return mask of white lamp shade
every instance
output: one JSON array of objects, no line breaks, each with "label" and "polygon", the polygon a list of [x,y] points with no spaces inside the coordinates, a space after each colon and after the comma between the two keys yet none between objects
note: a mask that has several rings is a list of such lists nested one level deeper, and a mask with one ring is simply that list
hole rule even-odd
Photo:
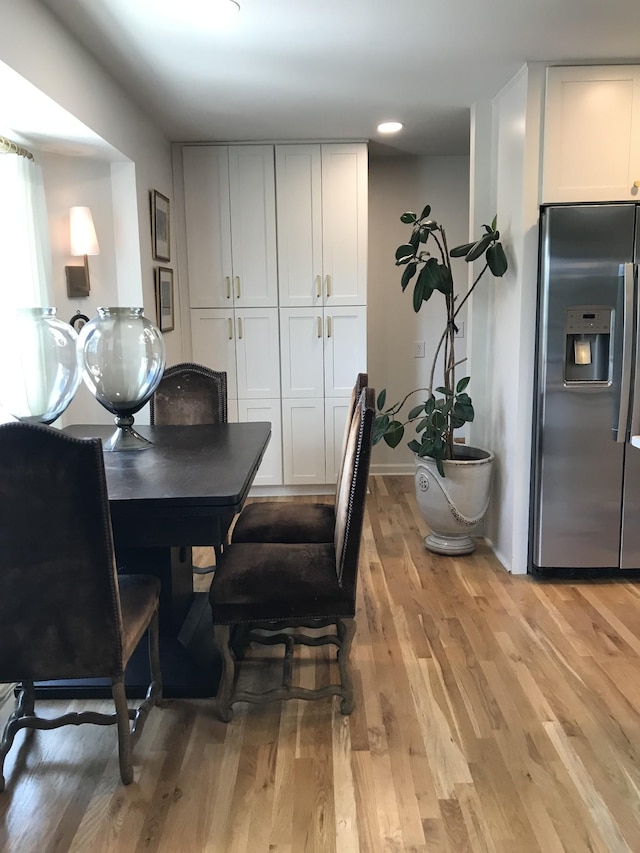
[{"label": "white lamp shade", "polygon": [[76,206],[70,208],[70,237],[71,255],[75,256],[90,255],[99,255],[99,248],[90,208],[85,206]]}]

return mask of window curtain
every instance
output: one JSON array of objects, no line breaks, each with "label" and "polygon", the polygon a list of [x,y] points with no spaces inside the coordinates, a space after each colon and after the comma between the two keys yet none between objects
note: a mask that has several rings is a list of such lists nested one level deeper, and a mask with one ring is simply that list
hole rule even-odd
[{"label": "window curtain", "polygon": [[0,310],[5,322],[0,335],[0,422],[11,419],[9,410],[18,400],[21,411],[27,406],[27,401],[38,407],[38,398],[45,394],[44,380],[46,373],[43,350],[37,330],[17,321],[16,309],[52,306],[52,266],[47,214],[42,171],[28,151],[0,135]]},{"label": "window curtain", "polygon": [[25,307],[45,307],[51,305],[52,266],[45,195],[41,168],[35,162],[32,155],[15,143],[0,136],[0,303],[4,310]]}]

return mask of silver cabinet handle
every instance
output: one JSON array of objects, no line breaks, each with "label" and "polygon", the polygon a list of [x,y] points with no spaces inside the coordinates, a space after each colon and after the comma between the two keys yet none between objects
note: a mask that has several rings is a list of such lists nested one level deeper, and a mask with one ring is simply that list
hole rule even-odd
[{"label": "silver cabinet handle", "polygon": [[318,299],[321,298],[322,293],[322,289],[321,276],[316,276],[315,280],[316,286],[316,296]]},{"label": "silver cabinet handle", "polygon": [[322,319],[319,315],[317,318],[317,337],[320,338],[322,337]]},{"label": "silver cabinet handle", "polygon": [[236,298],[240,298],[241,294],[240,289],[240,277],[236,275],[235,280],[235,292]]},{"label": "silver cabinet handle", "polygon": [[238,318],[237,320],[238,328],[238,338],[239,340],[243,338],[242,318]]},{"label": "silver cabinet handle", "polygon": [[331,338],[332,334],[332,331],[331,316],[327,316],[326,320],[327,322],[327,338]]},{"label": "silver cabinet handle", "polygon": [[225,276],[226,290],[226,298],[230,300],[231,294],[231,280],[229,276]]},{"label": "silver cabinet handle", "polygon": [[617,424],[613,431],[615,439],[618,443],[625,443],[627,435],[627,426],[629,410],[630,379],[631,367],[631,357],[633,342],[633,308],[634,286],[634,265],[629,263],[624,265],[624,308],[623,331],[622,371],[620,383],[620,398]]},{"label": "silver cabinet handle", "polygon": [[325,277],[325,281],[326,297],[330,297],[331,295],[331,276],[327,274]]},{"label": "silver cabinet handle", "polygon": [[228,320],[228,339],[231,340],[233,339],[233,322],[231,317],[229,317]]}]

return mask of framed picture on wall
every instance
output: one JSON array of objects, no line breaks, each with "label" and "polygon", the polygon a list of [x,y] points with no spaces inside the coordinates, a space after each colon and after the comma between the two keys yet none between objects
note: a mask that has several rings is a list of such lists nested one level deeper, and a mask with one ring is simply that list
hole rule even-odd
[{"label": "framed picture on wall", "polygon": [[170,261],[170,202],[168,198],[155,189],[151,191],[151,221],[152,243],[152,252],[154,260],[159,260]]},{"label": "framed picture on wall", "polygon": [[155,290],[157,317],[157,323],[161,332],[167,332],[174,329],[174,308],[173,285],[173,269],[162,267],[155,268]]}]

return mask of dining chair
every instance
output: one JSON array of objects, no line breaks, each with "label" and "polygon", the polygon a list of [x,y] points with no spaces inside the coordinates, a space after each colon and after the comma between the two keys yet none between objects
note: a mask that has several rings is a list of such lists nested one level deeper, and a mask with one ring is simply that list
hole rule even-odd
[{"label": "dining chair", "polygon": [[[231,535],[232,542],[282,542],[295,543],[314,542],[327,543],[333,540],[336,515],[337,491],[334,503],[304,503],[296,501],[260,501],[247,504],[240,513]],[[339,483],[344,462],[351,420],[355,411],[358,398],[368,382],[368,373],[359,373],[352,391],[343,437],[340,467],[338,474]]]},{"label": "dining chair", "polygon": [[[124,785],[133,782],[132,750],[140,735],[151,707],[161,703],[162,687],[159,658],[158,614],[160,581],[153,576],[117,575],[101,440],[78,440],[48,427],[22,423],[0,424],[0,633],[0,682],[19,683],[16,707],[6,723],[0,742],[0,791],[4,790],[4,761],[20,729],[49,729],[86,723],[117,726],[120,773]],[[36,715],[34,681],[85,679],[110,679],[115,714],[98,713],[92,710],[66,713],[53,718]],[[128,709],[124,680],[126,664],[146,631],[148,635],[151,682],[144,699],[137,709]]]},{"label": "dining chair", "polygon": [[163,376],[150,401],[150,421],[152,425],[185,425],[227,423],[227,372],[213,370],[205,366],[189,362],[183,362],[164,369]]},{"label": "dining chair", "polygon": [[[226,423],[228,418],[227,405],[227,373],[223,371],[216,371],[198,363],[182,362],[165,369],[163,376],[150,401],[150,421],[152,425],[188,425]],[[192,566],[193,573],[206,574],[216,570],[215,565],[204,567]],[[220,520],[225,539],[234,516]],[[223,546],[215,543],[214,548],[217,565]]]},{"label": "dining chair", "polygon": [[[345,460],[337,492],[336,517],[333,540],[328,543],[233,543],[226,548],[215,574],[209,592],[215,644],[221,654],[223,668],[216,699],[219,717],[227,722],[232,716],[232,704],[243,701],[255,703],[293,699],[314,699],[337,695],[342,699],[340,707],[343,714],[350,714],[355,704],[349,657],[354,634],[359,551],[363,524],[375,411],[375,396],[372,388],[365,388],[357,403],[346,444]],[[237,662],[241,661],[252,642],[267,644],[284,644],[284,670],[281,686],[260,692],[237,688]],[[337,648],[339,681],[317,688],[294,686],[292,676],[295,647],[299,643],[311,646],[334,644]],[[327,629],[320,635],[316,629]]]}]

